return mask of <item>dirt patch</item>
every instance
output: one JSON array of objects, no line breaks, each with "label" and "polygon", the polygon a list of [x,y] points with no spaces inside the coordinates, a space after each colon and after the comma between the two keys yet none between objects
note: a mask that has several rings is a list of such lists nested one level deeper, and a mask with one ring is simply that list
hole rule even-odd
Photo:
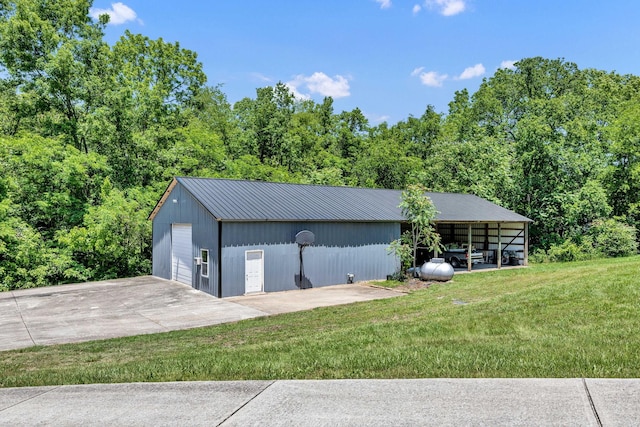
[{"label": "dirt patch", "polygon": [[[448,283],[445,282],[424,281],[418,278],[410,278],[401,284],[387,289],[392,289],[396,291],[403,292],[409,292],[428,288],[432,285],[442,283]],[[383,284],[372,282],[368,284],[371,286],[386,288]]]},{"label": "dirt patch", "polygon": [[400,290],[410,291],[424,289],[428,288],[436,282],[429,281],[424,281],[420,279],[416,278],[411,278],[404,282],[404,284],[396,288]]}]

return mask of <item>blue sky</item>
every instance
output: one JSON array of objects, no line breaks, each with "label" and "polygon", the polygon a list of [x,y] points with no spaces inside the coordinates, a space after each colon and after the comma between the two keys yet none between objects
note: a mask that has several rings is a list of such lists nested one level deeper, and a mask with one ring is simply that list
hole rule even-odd
[{"label": "blue sky", "polygon": [[284,82],[300,97],[307,97],[319,102],[326,96],[333,96],[335,113],[359,107],[373,125],[386,121],[392,123],[422,114],[428,105],[433,105],[437,111],[446,113],[456,90],[466,88],[472,93],[500,67],[508,67],[519,59],[535,56],[574,62],[581,68],[594,68],[626,74],[640,74],[640,1],[636,0],[233,0],[123,0],[119,2],[94,0],[92,13],[109,13],[113,19],[107,29],[107,41],[114,42],[127,30],[174,43],[197,53],[212,86],[220,83],[231,104],[245,97],[255,98],[256,88]]}]

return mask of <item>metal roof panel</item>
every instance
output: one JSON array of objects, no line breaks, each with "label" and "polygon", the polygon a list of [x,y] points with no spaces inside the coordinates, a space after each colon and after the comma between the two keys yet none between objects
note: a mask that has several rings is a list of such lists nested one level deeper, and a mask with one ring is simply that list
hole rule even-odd
[{"label": "metal roof panel", "polygon": [[[217,220],[224,221],[344,221],[367,222],[399,222],[405,220],[400,209],[401,190],[393,190],[296,184],[224,179],[179,177],[175,179],[200,202]],[[439,222],[531,222],[527,218],[474,195],[451,193],[426,193],[432,200],[439,213],[435,219]]]}]

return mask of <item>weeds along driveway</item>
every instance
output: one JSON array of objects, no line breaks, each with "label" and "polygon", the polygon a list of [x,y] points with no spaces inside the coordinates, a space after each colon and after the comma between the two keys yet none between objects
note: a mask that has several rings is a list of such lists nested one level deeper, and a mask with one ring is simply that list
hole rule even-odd
[{"label": "weeds along driveway", "polygon": [[179,283],[148,276],[134,278],[30,289],[0,293],[0,351],[27,347],[35,345],[48,345],[163,332],[206,326],[267,315],[259,310],[219,299]]},{"label": "weeds along driveway", "polygon": [[133,278],[29,289],[0,293],[0,351],[40,345],[49,345],[155,333],[213,325],[274,314],[305,310],[323,306],[336,305],[403,295],[396,291],[354,284],[220,299],[179,283],[150,276]]}]

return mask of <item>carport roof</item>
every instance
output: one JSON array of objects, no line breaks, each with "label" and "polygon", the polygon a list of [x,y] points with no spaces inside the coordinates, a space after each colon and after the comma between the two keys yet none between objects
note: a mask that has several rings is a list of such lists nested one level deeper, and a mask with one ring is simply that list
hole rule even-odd
[{"label": "carport roof", "polygon": [[[177,177],[171,183],[149,218],[153,219],[173,188],[179,183],[206,209],[219,221],[300,221],[353,222],[401,222],[406,221],[399,207],[402,191],[396,190],[311,185],[223,179]],[[438,212],[436,221],[443,223],[459,223],[532,222],[527,218],[472,194],[443,193],[431,193],[427,193],[433,202]]]}]

